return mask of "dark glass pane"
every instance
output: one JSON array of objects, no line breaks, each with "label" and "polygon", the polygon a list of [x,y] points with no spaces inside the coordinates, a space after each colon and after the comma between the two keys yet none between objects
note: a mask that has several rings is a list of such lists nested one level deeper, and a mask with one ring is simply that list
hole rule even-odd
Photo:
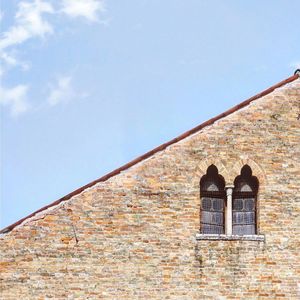
[{"label": "dark glass pane", "polygon": [[239,225],[248,224],[255,224],[255,213],[253,212],[233,212],[233,216],[232,223],[235,224],[241,224]]},{"label": "dark glass pane", "polygon": [[246,211],[250,211],[254,210],[254,199],[245,199],[245,204],[244,206]]},{"label": "dark glass pane", "polygon": [[255,216],[254,212],[245,212],[244,215],[244,224],[255,224]]},{"label": "dark glass pane", "polygon": [[241,199],[234,199],[233,202],[233,210],[241,211],[243,208],[243,200]]},{"label": "dark glass pane", "polygon": [[255,225],[234,225],[233,228],[233,234],[236,235],[248,235],[255,234]]},{"label": "dark glass pane", "polygon": [[214,224],[223,226],[223,212],[214,212],[202,211],[201,214],[201,223]]},{"label": "dark glass pane", "polygon": [[224,229],[223,226],[219,226],[207,224],[201,224],[201,232],[204,234],[222,234],[224,233]]},{"label": "dark glass pane", "polygon": [[213,210],[216,211],[223,211],[223,207],[224,201],[223,199],[214,199],[213,202]]},{"label": "dark glass pane", "polygon": [[210,198],[202,198],[202,208],[203,210],[207,210],[207,211],[211,210],[212,203],[212,199]]},{"label": "dark glass pane", "polygon": [[232,223],[235,224],[243,224],[243,213],[241,212],[233,212],[233,218]]},{"label": "dark glass pane", "polygon": [[219,213],[221,212],[215,212],[213,213],[212,214],[212,222],[210,223],[221,225],[223,225],[223,212]]},{"label": "dark glass pane", "polygon": [[211,217],[211,212],[206,211],[202,211],[201,214],[201,222],[204,223],[211,224],[212,216]]}]

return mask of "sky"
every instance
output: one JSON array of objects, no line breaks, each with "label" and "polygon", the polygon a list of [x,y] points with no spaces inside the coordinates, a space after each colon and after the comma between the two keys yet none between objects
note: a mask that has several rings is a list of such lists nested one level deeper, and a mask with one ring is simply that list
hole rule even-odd
[{"label": "sky", "polygon": [[300,64],[300,0],[266,0],[262,1],[222,0],[52,0],[2,0],[0,11],[1,30],[0,39],[0,98],[1,120],[0,228],[5,227],[46,205],[205,121],[284,79],[291,76]]}]

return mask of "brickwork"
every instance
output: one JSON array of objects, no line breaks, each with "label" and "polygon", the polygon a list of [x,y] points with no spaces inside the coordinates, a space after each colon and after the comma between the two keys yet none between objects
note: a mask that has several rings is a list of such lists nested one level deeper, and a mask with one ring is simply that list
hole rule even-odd
[{"label": "brickwork", "polygon": [[[192,135],[186,138],[104,182],[100,182],[65,202],[41,212],[2,236],[0,240],[0,299],[172,299],[296,299],[300,297],[300,122],[300,79],[297,79]],[[210,164],[215,164],[228,185],[232,183],[243,165],[248,164],[260,183],[258,199],[258,233],[265,236],[265,240],[196,240],[200,224],[200,206],[199,181]]]}]

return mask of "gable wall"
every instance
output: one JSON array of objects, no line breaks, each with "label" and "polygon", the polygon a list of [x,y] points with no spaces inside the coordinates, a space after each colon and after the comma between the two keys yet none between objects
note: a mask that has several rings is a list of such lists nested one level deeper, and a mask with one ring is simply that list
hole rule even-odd
[{"label": "gable wall", "polygon": [[[300,275],[300,203],[300,122],[297,118],[300,111],[300,79],[283,87],[193,135],[173,145],[107,181],[98,184],[67,201],[32,218],[0,239],[0,292],[1,299],[95,299],[202,299],[279,298],[296,299]],[[200,217],[199,180],[211,163],[216,165],[228,184],[232,184],[244,164],[249,164],[260,182],[258,205],[258,232],[265,235],[265,242],[249,241],[196,241],[196,235],[199,231]]]}]

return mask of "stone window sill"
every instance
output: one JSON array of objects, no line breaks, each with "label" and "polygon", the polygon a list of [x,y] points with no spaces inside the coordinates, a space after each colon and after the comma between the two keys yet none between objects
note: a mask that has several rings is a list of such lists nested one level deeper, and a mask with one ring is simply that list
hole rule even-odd
[{"label": "stone window sill", "polygon": [[217,234],[197,234],[196,236],[196,240],[209,240],[213,241],[217,240],[226,241],[252,241],[265,242],[265,236],[263,235],[235,235]]}]

